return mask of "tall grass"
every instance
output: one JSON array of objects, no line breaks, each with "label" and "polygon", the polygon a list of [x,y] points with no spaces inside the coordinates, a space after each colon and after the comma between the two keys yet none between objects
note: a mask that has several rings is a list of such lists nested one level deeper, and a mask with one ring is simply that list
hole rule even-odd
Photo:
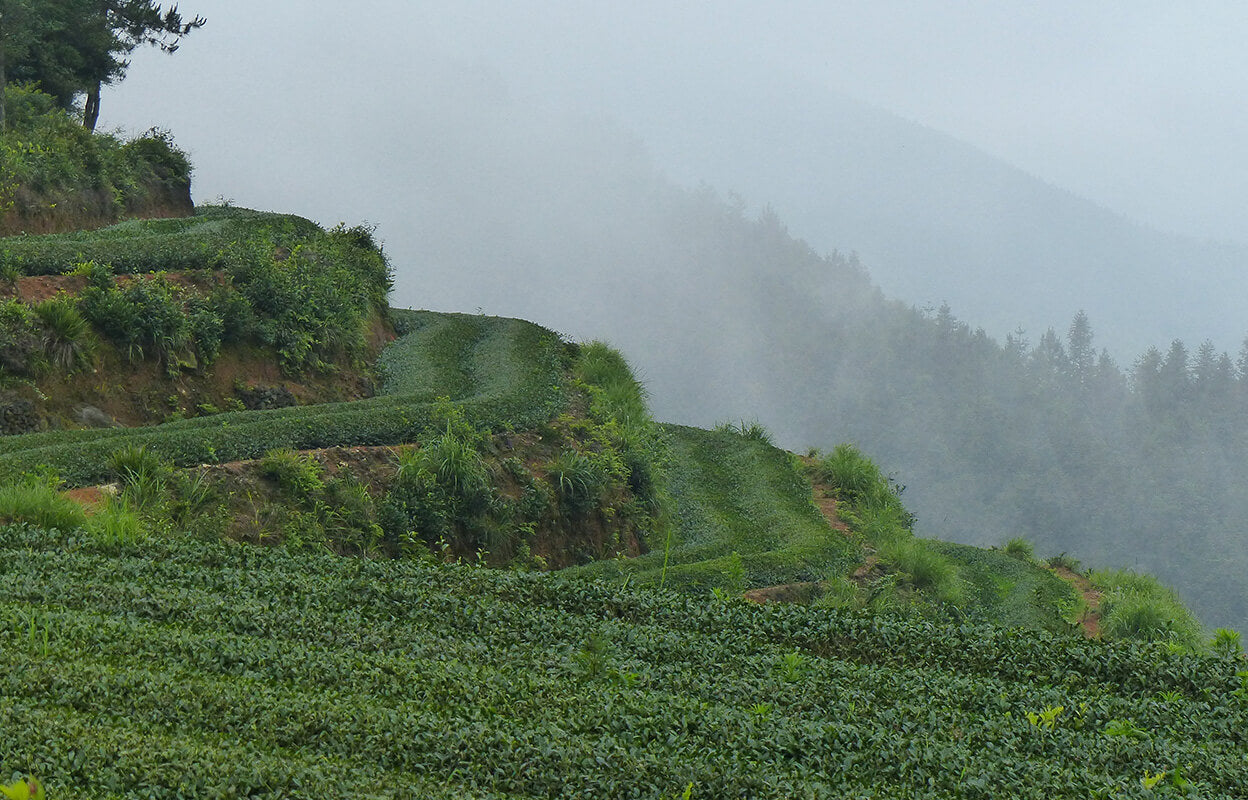
[{"label": "tall grass", "polygon": [[874,511],[888,510],[899,513],[907,522],[905,527],[910,528],[913,520],[901,504],[900,497],[902,488],[881,472],[871,459],[864,455],[851,444],[843,443],[837,445],[830,454],[821,461],[817,468],[819,477],[831,487],[837,499],[848,503],[856,510],[868,509]]},{"label": "tall grass", "polygon": [[0,523],[23,522],[42,528],[69,532],[86,526],[87,518],[82,506],[61,494],[55,487],[46,481],[29,480],[0,486]]},{"label": "tall grass", "polygon": [[1183,604],[1174,591],[1160,583],[1155,577],[1126,570],[1100,570],[1090,573],[1092,584],[1103,592],[1101,604],[1101,631],[1106,638],[1169,642],[1189,648],[1199,647],[1204,637],[1204,630],[1198,620]]},{"label": "tall grass", "polygon": [[964,588],[955,564],[940,553],[930,548],[922,540],[911,538],[888,541],[879,548],[878,554],[881,561],[894,567],[903,574],[905,581],[917,589],[940,601],[956,604],[964,598]]},{"label": "tall grass", "polygon": [[575,376],[585,383],[596,388],[596,400],[603,415],[613,419],[623,427],[630,430],[651,424],[647,403],[647,393],[643,385],[636,379],[623,355],[603,342],[595,341],[580,346],[579,355],[574,368]]},{"label": "tall grass", "polygon": [[96,345],[90,324],[79,311],[76,301],[64,294],[37,304],[33,309],[44,328],[42,343],[46,358],[52,366],[67,371],[89,366],[93,360]]}]

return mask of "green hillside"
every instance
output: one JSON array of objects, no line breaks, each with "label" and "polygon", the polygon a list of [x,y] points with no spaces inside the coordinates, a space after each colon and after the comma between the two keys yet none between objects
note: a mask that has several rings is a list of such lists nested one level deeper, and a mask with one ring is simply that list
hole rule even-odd
[{"label": "green hillside", "polygon": [[752,604],[529,574],[402,560],[357,559],[188,540],[163,540],[139,546],[101,547],[77,537],[10,525],[0,533],[7,587],[0,703],[14,723],[0,732],[0,756],[7,769],[44,776],[56,797],[286,797],[507,798],[570,797],[945,798],[1232,797],[1248,780],[1243,751],[1248,712],[1237,660],[1172,652],[1162,645],[1114,644],[978,625],[950,625],[802,606]]},{"label": "green hillside", "polygon": [[[0,269],[11,293],[0,306],[0,388],[10,409],[29,402],[25,426],[0,439],[1,708],[10,722],[0,734],[0,770],[39,777],[53,798],[291,797],[432,798],[890,798],[1235,796],[1247,778],[1248,675],[1237,634],[1220,630],[1211,644],[1189,612],[1151,578],[1125,573],[1077,574],[1070,558],[1039,562],[1026,541],[986,550],[920,538],[900,486],[850,444],[800,457],[775,447],[756,423],[702,429],[656,424],[624,356],[602,342],[578,344],[527,320],[387,308],[390,268],[370,232],[242,209],[210,208],[180,220],[132,221],[95,231],[0,238]],[[85,399],[102,404],[109,427],[92,427],[68,410]]]}]

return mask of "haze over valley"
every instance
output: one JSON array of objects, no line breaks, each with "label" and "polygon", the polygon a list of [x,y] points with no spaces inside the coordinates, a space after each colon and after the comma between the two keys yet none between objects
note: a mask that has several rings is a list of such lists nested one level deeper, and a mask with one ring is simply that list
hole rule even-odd
[{"label": "haze over valley", "polygon": [[[490,4],[327,4],[207,2],[197,11],[214,20],[176,59],[138,52],[132,77],[104,97],[102,125],[169,126],[195,159],[197,203],[222,195],[242,206],[292,211],[326,222],[374,222],[396,268],[395,305],[523,317],[583,339],[605,339],[624,350],[647,383],[658,418],[694,425],[757,418],[785,446],[800,450],[856,441],[904,483],[922,535],[990,545],[1024,534],[1043,551],[1150,569],[1178,586],[1212,624],[1248,623],[1248,586],[1236,576],[1248,562],[1248,521],[1239,431],[1248,252],[1237,224],[1246,205],[1233,133],[1243,128],[1242,75],[1227,32],[1248,27],[1232,5],[1175,27],[1172,13],[1118,6],[924,5],[881,4],[879,11],[811,3],[677,7],[646,4],[604,15],[567,2],[501,10]],[[1072,319],[1083,310],[1092,336],[1072,336]]]}]

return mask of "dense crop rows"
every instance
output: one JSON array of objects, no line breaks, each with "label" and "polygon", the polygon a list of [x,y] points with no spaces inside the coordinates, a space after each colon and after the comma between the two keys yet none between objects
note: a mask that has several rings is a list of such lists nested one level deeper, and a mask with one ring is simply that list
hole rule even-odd
[{"label": "dense crop rows", "polygon": [[670,450],[670,487],[674,500],[674,530],[670,543],[654,542],[650,554],[627,562],[589,565],[585,571],[606,575],[623,572],[632,576],[631,580],[706,591],[714,587],[734,590],[799,581],[821,580],[843,573],[861,558],[861,547],[840,533],[831,530],[812,503],[810,483],[796,468],[786,453],[767,443],[725,430],[712,431],[669,425],[663,427]]},{"label": "dense crop rows", "polygon": [[[953,628],[824,610],[701,601],[682,596],[465,567],[291,554],[285,551],[188,542],[106,551],[32,529],[9,527],[0,534],[5,593],[0,706],[14,722],[0,731],[0,760],[7,768],[43,776],[60,797],[309,797],[673,797],[692,784],[691,797],[1018,797],[1023,798],[1176,796],[1174,770],[1204,797],[1235,795],[1248,779],[1243,753],[1247,715],[1232,663],[1204,657],[973,626]],[[1140,781],[1167,772],[1150,792]]]},{"label": "dense crop rows", "polygon": [[131,220],[104,229],[42,236],[21,236],[0,238],[0,271],[13,275],[57,275],[71,272],[79,264],[91,261],[109,265],[117,274],[168,271],[224,269],[264,254],[250,251],[242,244],[264,232],[270,245],[292,249],[320,232],[315,224],[296,216],[266,213],[237,208],[208,206],[198,208],[194,217],[168,220]]},{"label": "dense crop rows", "polygon": [[[433,399],[446,394],[461,405],[468,420],[479,427],[531,426],[548,419],[562,407],[564,391],[561,385],[566,365],[564,346],[555,334],[529,323],[495,317],[432,315],[388,351],[386,365],[406,367],[429,360],[427,379],[417,370],[393,370],[381,396],[362,401],[250,412],[237,412],[184,420],[148,428],[56,431],[0,439],[0,479],[9,479],[40,468],[52,467],[71,485],[97,482],[107,478],[107,457],[124,446],[142,446],[178,465],[193,465],[259,457],[274,447],[302,449],[340,445],[382,445],[413,441],[430,429]],[[435,356],[447,349],[470,354],[462,361],[445,364]],[[447,370],[457,371],[455,381],[447,377]]]}]

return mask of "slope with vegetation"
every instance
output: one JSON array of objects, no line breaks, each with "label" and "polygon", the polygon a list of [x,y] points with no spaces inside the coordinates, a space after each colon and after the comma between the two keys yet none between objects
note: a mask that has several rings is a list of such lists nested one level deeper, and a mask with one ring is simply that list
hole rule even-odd
[{"label": "slope with vegetation", "polygon": [[[4,306],[6,386],[42,391],[91,370],[140,372],[187,393],[164,416],[135,416],[136,427],[81,428],[50,411],[46,429],[0,437],[0,643],[0,707],[11,722],[0,734],[0,763],[14,774],[37,775],[55,797],[689,797],[1114,797],[1231,795],[1248,777],[1242,754],[1248,711],[1248,675],[1237,634],[1221,630],[1211,644],[1154,581],[1129,574],[1099,574],[1104,629],[1129,641],[1087,640],[1077,632],[1079,596],[1035,560],[1025,542],[991,552],[917,539],[899,486],[850,445],[802,459],[773,446],[762,427],[747,423],[706,431],[653,423],[643,390],[618,352],[601,343],[577,345],[524,320],[385,309],[389,270],[368,233],[236,209],[208,209],[186,220],[124,224],[98,232],[0,239],[0,262],[16,296]],[[374,397],[222,412],[211,387],[191,380],[218,365],[232,345],[289,379],[376,374]],[[806,604],[745,602],[783,587]],[[368,368],[389,327],[398,336]],[[59,293],[34,303],[31,286]]]},{"label": "slope with vegetation", "polygon": [[1241,662],[1231,641],[1221,655],[1178,654],[1161,645],[1115,644],[969,624],[950,625],[855,611],[747,603],[418,560],[363,559],[181,539],[105,544],[81,536],[10,525],[0,531],[7,589],[0,705],[21,722],[0,732],[0,755],[7,769],[41,775],[57,797],[329,796],[349,790],[356,797],[814,797],[1039,798],[1236,796],[1248,778],[1242,752],[1248,713]]},{"label": "slope with vegetation", "polygon": [[97,231],[0,239],[0,310],[0,409],[5,434],[70,426],[90,407],[97,423],[139,424],[216,411],[362,397],[372,393],[371,361],[391,335],[386,298],[390,281],[386,262],[366,228],[323,230],[297,217],[207,207],[182,220],[131,221]]},{"label": "slope with vegetation", "polygon": [[27,87],[9,87],[3,96],[8,127],[0,129],[0,235],[76,230],[106,225],[128,217],[182,217],[193,212],[190,191],[191,167],[186,155],[174,145],[168,133],[154,130],[124,143],[113,135],[91,134],[56,105],[52,97]]}]

